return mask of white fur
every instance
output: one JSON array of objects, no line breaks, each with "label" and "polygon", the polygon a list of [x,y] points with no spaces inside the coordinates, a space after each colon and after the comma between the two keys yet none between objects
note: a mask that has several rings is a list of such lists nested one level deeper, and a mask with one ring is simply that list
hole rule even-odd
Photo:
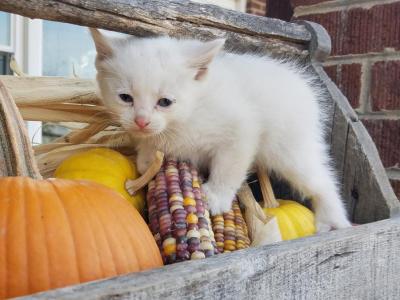
[{"label": "white fur", "polygon": [[[160,150],[179,159],[190,160],[202,170],[208,169],[210,173],[208,182],[204,185],[213,213],[220,213],[230,209],[232,199],[253,165],[257,164],[288,180],[303,195],[312,198],[318,228],[341,228],[349,226],[334,175],[329,166],[330,161],[323,137],[322,115],[318,102],[320,95],[318,89],[311,86],[310,81],[295,65],[277,61],[267,57],[221,53],[216,55],[224,42],[219,41],[206,43],[161,37],[150,39],[134,39],[127,41],[109,42],[113,54],[104,59],[97,59],[98,79],[101,95],[105,105],[114,113],[125,128],[138,138],[138,167],[140,172],[145,171],[154,156],[154,151]],[[151,124],[141,131],[133,121],[136,116],[147,118]],[[157,100],[163,97],[177,100],[170,107],[164,108],[157,106]],[[134,96],[134,106],[124,103],[117,97],[121,92]],[[100,44],[106,42],[95,37],[96,45]]]}]

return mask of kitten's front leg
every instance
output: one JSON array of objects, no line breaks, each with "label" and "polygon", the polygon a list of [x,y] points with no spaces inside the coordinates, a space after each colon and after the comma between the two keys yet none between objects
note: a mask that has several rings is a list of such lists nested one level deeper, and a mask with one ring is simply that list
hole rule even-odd
[{"label": "kitten's front leg", "polygon": [[154,160],[156,151],[154,148],[147,145],[143,143],[138,146],[137,151],[137,155],[136,162],[137,168],[140,174],[144,174],[144,173],[149,167],[153,160]]},{"label": "kitten's front leg", "polygon": [[233,199],[237,191],[240,187],[242,183],[246,178],[247,171],[252,163],[253,157],[253,152],[238,145],[238,146],[220,149],[212,159],[211,163],[209,180],[202,186],[207,197],[210,209],[212,214],[219,214],[230,211]]}]

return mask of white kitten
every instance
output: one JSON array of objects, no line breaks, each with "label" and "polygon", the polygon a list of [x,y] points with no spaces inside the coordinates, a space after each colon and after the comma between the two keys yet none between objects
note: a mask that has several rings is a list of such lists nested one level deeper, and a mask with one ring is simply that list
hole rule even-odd
[{"label": "white kitten", "polygon": [[190,160],[200,168],[210,170],[209,181],[204,185],[213,214],[230,210],[231,201],[253,164],[258,164],[286,179],[305,196],[312,198],[318,229],[350,227],[338,190],[334,175],[329,166],[328,150],[323,138],[323,129],[318,101],[319,91],[312,88],[309,79],[293,65],[276,61],[267,57],[221,53],[224,41],[218,40],[204,43],[192,40],[176,40],[167,37],[110,41],[96,30],[91,30],[98,54],[96,62],[98,84],[104,104],[119,117],[122,126],[138,139],[138,168],[141,173],[147,168],[157,150],[181,159]]}]

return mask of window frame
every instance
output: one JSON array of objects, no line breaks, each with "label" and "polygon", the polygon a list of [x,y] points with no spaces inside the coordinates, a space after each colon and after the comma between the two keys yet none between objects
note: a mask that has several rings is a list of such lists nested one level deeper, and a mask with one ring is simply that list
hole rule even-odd
[{"label": "window frame", "polygon": [[0,55],[5,55],[6,59],[5,64],[5,69],[3,74],[3,70],[0,70],[1,72],[0,74],[9,75],[13,74],[12,73],[12,72],[9,65],[11,59],[12,53],[3,51],[0,51]]},{"label": "window frame", "polygon": [[[9,60],[13,55],[25,74],[32,76],[42,76],[42,20],[33,20],[14,14],[10,14],[10,31],[11,35],[10,40],[10,46],[0,45],[0,52],[9,54]],[[37,121],[27,121],[26,124],[32,143],[37,144],[41,143],[42,139],[41,133],[41,122]],[[12,74],[11,69],[8,73]]]},{"label": "window frame", "polygon": [[10,45],[6,45],[0,44],[0,52],[11,53],[13,53],[15,50],[16,29],[16,17],[14,14],[10,14]]}]

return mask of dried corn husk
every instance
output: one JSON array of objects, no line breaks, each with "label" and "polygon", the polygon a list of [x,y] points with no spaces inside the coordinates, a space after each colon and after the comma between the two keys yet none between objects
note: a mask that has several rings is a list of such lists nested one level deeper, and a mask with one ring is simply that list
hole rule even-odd
[{"label": "dried corn husk", "polygon": [[[54,165],[61,158],[73,153],[94,147],[108,147],[122,149],[130,155],[129,148],[134,148],[133,142],[127,133],[118,130],[119,126],[108,112],[101,104],[95,92],[94,81],[76,78],[46,77],[28,77],[20,69],[14,60],[11,67],[18,76],[0,76],[6,86],[12,94],[24,120],[58,123],[71,124],[73,131],[49,144],[34,146],[35,154],[40,160],[42,171],[49,175]],[[55,160],[49,168],[51,158]],[[115,132],[107,129],[112,127]],[[73,146],[77,144],[83,144],[80,146]],[[57,149],[61,151],[53,151]]]},{"label": "dried corn husk", "polygon": [[276,217],[272,216],[267,216],[262,209],[254,197],[250,188],[247,183],[244,183],[238,193],[238,195],[240,202],[245,208],[245,220],[247,224],[250,240],[251,238],[251,247],[259,246],[281,241],[282,239],[278,224]]},{"label": "dried corn husk", "polygon": [[35,77],[27,76],[22,77],[25,74],[15,69],[13,71],[17,71],[21,77],[14,76],[0,76],[0,79],[4,84],[14,98],[17,106],[24,105],[44,105],[52,103],[70,103],[93,104],[99,104],[100,101],[95,91],[95,85],[93,80],[57,77]]},{"label": "dried corn husk", "polygon": [[142,176],[137,179],[133,180],[127,180],[125,184],[125,186],[128,192],[132,195],[137,191],[139,190],[149,183],[155,176],[160,169],[162,165],[164,159],[164,155],[161,151],[157,151],[155,157],[155,158],[150,166]]}]

